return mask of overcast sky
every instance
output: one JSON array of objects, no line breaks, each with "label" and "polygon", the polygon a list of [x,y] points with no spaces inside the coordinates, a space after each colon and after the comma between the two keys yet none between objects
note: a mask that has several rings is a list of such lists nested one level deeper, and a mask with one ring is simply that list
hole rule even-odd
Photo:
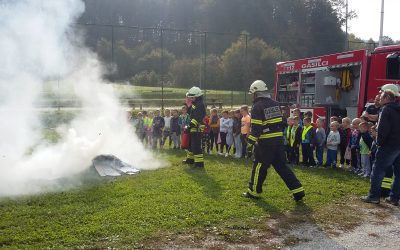
[{"label": "overcast sky", "polygon": [[[365,39],[373,38],[377,42],[379,38],[380,20],[381,0],[348,0],[349,8],[356,11],[358,17],[354,19],[349,22],[349,32],[354,33],[358,37]],[[394,40],[400,40],[400,17],[399,13],[400,9],[400,0],[385,0],[384,34],[385,35],[390,37]]]}]

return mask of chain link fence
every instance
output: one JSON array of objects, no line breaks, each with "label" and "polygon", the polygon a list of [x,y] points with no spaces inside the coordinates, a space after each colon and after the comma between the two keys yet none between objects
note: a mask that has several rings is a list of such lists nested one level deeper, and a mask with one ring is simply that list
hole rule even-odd
[{"label": "chain link fence", "polygon": [[[247,94],[247,89],[251,80],[248,76],[248,65],[247,54],[249,38],[248,34],[221,33],[190,30],[185,30],[156,27],[151,28],[116,25],[80,24],[76,26],[85,30],[87,44],[96,51],[102,61],[108,66],[109,72],[107,76],[111,81],[120,84],[116,88],[122,103],[132,107],[157,107],[162,108],[174,106],[179,106],[183,104],[186,91],[191,87],[195,85],[201,88],[204,92],[205,101],[209,107],[231,107],[250,103]],[[223,59],[232,58],[234,63],[224,64]]]},{"label": "chain link fence", "polygon": [[[201,88],[204,92],[205,101],[208,107],[227,108],[245,104],[250,105],[251,101],[247,92],[250,83],[257,79],[267,80],[272,91],[276,62],[290,59],[286,53],[278,48],[269,47],[261,40],[253,39],[246,33],[237,34],[233,33],[213,32],[155,27],[150,28],[122,25],[90,24],[76,24],[76,28],[84,32],[87,45],[95,51],[107,69],[106,77],[112,82],[122,104],[127,107],[138,108],[155,108],[178,107],[183,105],[185,95],[188,89],[195,85]],[[348,41],[345,46],[347,50],[364,49],[373,50],[377,45],[373,43],[368,43]],[[59,107],[70,106],[75,101],[67,99],[49,101]],[[265,56],[260,54],[267,54],[267,59],[254,58]],[[60,86],[59,81],[55,85]]]}]

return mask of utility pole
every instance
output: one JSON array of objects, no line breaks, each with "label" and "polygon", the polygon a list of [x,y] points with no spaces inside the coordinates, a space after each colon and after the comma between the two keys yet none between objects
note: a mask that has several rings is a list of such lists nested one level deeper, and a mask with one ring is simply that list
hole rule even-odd
[{"label": "utility pole", "polygon": [[384,15],[384,0],[381,0],[381,13],[380,28],[379,46],[383,46],[383,31]]},{"label": "utility pole", "polygon": [[206,92],[207,74],[207,68],[206,70],[207,62],[207,32],[204,32],[204,46],[203,51],[204,49],[203,62],[203,82],[201,88],[203,89],[204,93],[204,99],[206,99]]},{"label": "utility pole", "polygon": [[[112,68],[113,68],[117,69],[118,67],[116,62],[115,61],[115,54],[114,49],[115,45],[114,32],[114,24],[112,24],[111,27],[111,64]],[[116,78],[117,78],[118,72],[117,70],[110,75],[110,79],[113,83]]]},{"label": "utility pole", "polygon": [[114,57],[114,25],[112,25],[111,28],[111,55],[112,63],[113,65],[115,61],[113,60],[115,60]]},{"label": "utility pole", "polygon": [[247,104],[247,83],[249,75],[248,55],[248,34],[245,34],[245,75],[244,86],[245,84],[244,93],[244,103]]},{"label": "utility pole", "polygon": [[346,38],[346,46],[348,51],[349,49],[349,45],[348,30],[348,0],[346,0],[346,12],[345,16],[346,14],[345,19],[346,17],[345,22],[345,24],[346,28],[345,26]]},{"label": "utility pole", "polygon": [[160,71],[161,77],[161,110],[163,113],[164,109],[164,38],[163,36],[164,30],[165,29],[161,28],[160,36],[161,50],[161,67]]}]

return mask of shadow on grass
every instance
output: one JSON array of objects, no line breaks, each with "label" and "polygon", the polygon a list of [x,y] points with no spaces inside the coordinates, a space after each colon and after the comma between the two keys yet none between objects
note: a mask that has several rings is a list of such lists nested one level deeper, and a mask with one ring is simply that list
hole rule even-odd
[{"label": "shadow on grass", "polygon": [[211,176],[207,173],[206,169],[202,168],[196,168],[188,166],[185,169],[185,171],[194,181],[200,185],[205,195],[206,196],[213,199],[218,199],[221,197],[222,191],[221,185]]},{"label": "shadow on grass", "polygon": [[[252,202],[257,206],[262,209],[269,214],[274,215],[282,215],[282,209],[274,205],[274,203],[263,199],[251,199],[248,201]],[[290,211],[292,214],[296,214],[304,216],[310,215],[313,213],[313,209],[305,202],[303,201],[299,201],[301,202],[295,202],[295,205],[294,209]],[[294,202],[293,200],[288,200],[288,202]]]},{"label": "shadow on grass", "polygon": [[165,153],[169,156],[184,157],[182,158],[186,157],[186,151],[181,149],[172,149],[166,148],[168,149],[161,150],[161,152]]},{"label": "shadow on grass", "polygon": [[262,209],[269,214],[277,214],[281,213],[281,210],[272,203],[274,202],[268,202],[263,199],[249,199],[249,201],[253,202],[255,205]]},{"label": "shadow on grass", "polygon": [[247,159],[236,159],[232,157],[228,157],[215,155],[210,155],[212,156],[205,156],[205,164],[207,165],[211,164],[218,165],[223,165],[237,167],[247,168],[251,170],[253,163],[251,160]]},{"label": "shadow on grass", "polygon": [[293,212],[293,213],[298,214],[307,215],[311,215],[313,213],[313,209],[307,203],[307,201],[298,201],[300,202],[296,202]]},{"label": "shadow on grass", "polygon": [[337,168],[334,169],[330,168],[311,168],[295,166],[293,169],[306,171],[315,176],[318,176],[330,179],[332,178],[335,179],[340,179],[342,183],[343,182],[348,182],[357,180],[358,181],[363,181],[368,182],[368,179],[363,178],[349,171],[343,169]]}]

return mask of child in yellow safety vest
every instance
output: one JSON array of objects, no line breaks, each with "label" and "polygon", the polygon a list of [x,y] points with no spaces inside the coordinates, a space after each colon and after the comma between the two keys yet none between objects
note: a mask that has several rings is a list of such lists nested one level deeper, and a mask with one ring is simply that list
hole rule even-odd
[{"label": "child in yellow safety vest", "polygon": [[154,112],[152,111],[150,111],[148,117],[145,118],[144,123],[146,133],[147,147],[152,147],[153,143],[153,125],[152,127],[154,116]]},{"label": "child in yellow safety vest", "polygon": [[143,138],[142,142],[145,144],[148,144],[147,132],[147,128],[149,125],[149,119],[147,111],[144,111],[142,112],[143,116]]},{"label": "child in yellow safety vest", "polygon": [[311,124],[311,117],[307,117],[303,119],[303,123],[304,127],[303,127],[301,139],[302,147],[303,165],[310,167],[315,167],[316,165],[314,157],[314,150],[315,140],[316,136],[314,127]]},{"label": "child in yellow safety vest", "polygon": [[300,118],[297,116],[296,115],[293,119],[293,125],[290,132],[289,144],[290,146],[290,162],[293,164],[299,164],[299,149],[301,141],[301,135]]}]

